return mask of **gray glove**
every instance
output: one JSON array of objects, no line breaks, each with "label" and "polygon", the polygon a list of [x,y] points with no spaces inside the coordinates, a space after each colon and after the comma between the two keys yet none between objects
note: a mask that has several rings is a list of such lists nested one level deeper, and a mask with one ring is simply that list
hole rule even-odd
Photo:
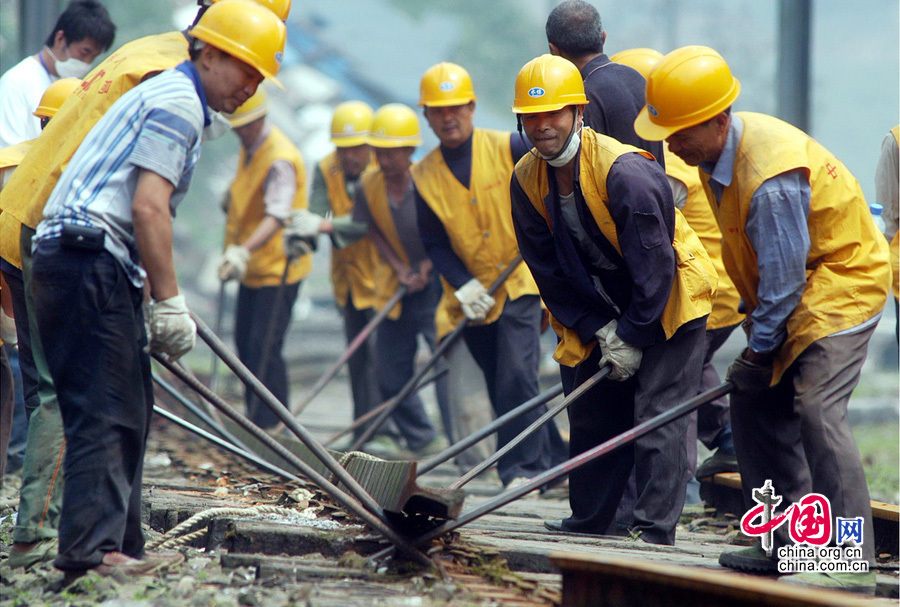
[{"label": "gray glove", "polygon": [[762,392],[770,387],[773,374],[773,364],[759,364],[746,359],[742,352],[728,368],[725,379],[733,384],[735,391],[751,397],[757,396]]},{"label": "gray glove", "polygon": [[0,309],[0,338],[4,344],[8,345],[11,349],[17,347],[18,341],[15,320]]},{"label": "gray glove", "polygon": [[624,381],[638,371],[642,358],[642,349],[629,345],[616,334],[617,322],[615,318],[595,333],[601,350],[602,356],[599,362],[600,367],[607,365],[612,366],[608,378],[618,381]]},{"label": "gray glove", "polygon": [[461,304],[462,310],[467,319],[475,321],[483,321],[495,304],[495,300],[487,291],[477,278],[472,278],[453,294]]},{"label": "gray glove", "polygon": [[191,318],[183,295],[177,295],[170,298],[154,303],[152,307],[150,352],[166,354],[171,361],[175,361],[195,346],[197,326]]}]

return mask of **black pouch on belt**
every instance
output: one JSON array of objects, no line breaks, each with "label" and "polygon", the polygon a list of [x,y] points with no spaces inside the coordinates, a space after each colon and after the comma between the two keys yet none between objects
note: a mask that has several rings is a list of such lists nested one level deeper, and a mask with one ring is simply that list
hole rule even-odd
[{"label": "black pouch on belt", "polygon": [[104,250],[105,231],[99,228],[66,223],[62,225],[61,240],[62,247],[95,251]]}]

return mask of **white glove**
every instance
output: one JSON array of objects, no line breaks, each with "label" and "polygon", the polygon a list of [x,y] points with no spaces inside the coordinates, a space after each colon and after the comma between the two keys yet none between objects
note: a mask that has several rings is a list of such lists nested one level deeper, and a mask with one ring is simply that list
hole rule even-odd
[{"label": "white glove", "polygon": [[197,326],[191,318],[183,295],[177,295],[170,298],[157,302],[152,306],[151,325],[151,338],[150,351],[166,354],[172,362],[176,360],[195,346]]},{"label": "white glove", "polygon": [[480,321],[484,320],[489,312],[495,304],[495,300],[487,291],[477,278],[473,278],[457,290],[454,294],[461,304],[462,309],[464,314],[469,320]]},{"label": "white glove", "polygon": [[3,343],[13,348],[17,346],[18,342],[17,333],[15,325],[15,320],[0,309],[0,339],[2,339]]},{"label": "white glove", "polygon": [[242,279],[246,271],[251,252],[244,246],[231,244],[227,247],[222,256],[218,270],[218,276],[222,282],[235,279]]},{"label": "white glove", "polygon": [[642,349],[629,345],[616,334],[617,320],[613,320],[596,332],[596,336],[601,349],[602,356],[599,362],[600,368],[608,364],[612,367],[608,378],[613,380],[622,381],[632,376],[639,368],[642,358]]},{"label": "white glove", "polygon": [[292,238],[304,238],[308,239],[316,237],[319,233],[319,229],[324,219],[322,216],[313,213],[306,209],[295,209],[291,214],[289,223],[284,230],[284,239],[289,240]]}]

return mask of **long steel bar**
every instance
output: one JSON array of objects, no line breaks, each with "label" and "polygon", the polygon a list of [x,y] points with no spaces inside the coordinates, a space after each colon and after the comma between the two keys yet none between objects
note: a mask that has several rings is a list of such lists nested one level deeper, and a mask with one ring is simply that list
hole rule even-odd
[{"label": "long steel bar", "polygon": [[[360,435],[351,446],[350,450],[358,450],[385,422],[405,398],[413,392],[421,379],[448,349],[455,344],[456,340],[460,337],[469,320],[464,318],[457,325],[450,334],[445,337],[425,363],[393,398],[390,404]],[[509,264],[487,290],[488,294],[493,294],[507,279],[523,260],[520,253]]]},{"label": "long steel bar", "polygon": [[298,476],[270,463],[257,455],[203,429],[154,404],[154,412],[181,427],[207,440],[224,449],[245,459],[260,468],[287,479],[303,483],[307,482]]},{"label": "long steel bar", "polygon": [[563,392],[563,388],[561,382],[523,403],[450,446],[443,451],[429,458],[418,463],[417,470],[417,476],[421,476],[464,451],[497,431],[508,422],[548,402]]},{"label": "long steel bar", "polygon": [[360,346],[365,343],[372,332],[387,316],[407,292],[407,287],[401,285],[378,313],[374,315],[352,340],[343,353],[309,390],[305,396],[296,404],[291,407],[291,413],[296,416],[300,414],[355,353]]},{"label": "long steel bar", "polygon": [[609,375],[611,368],[607,365],[581,384],[562,401],[550,409],[492,455],[474,467],[454,482],[449,488],[453,489],[460,488],[492,465],[562,411],[598,383]]},{"label": "long steel bar", "polygon": [[[217,298],[217,307],[215,319],[214,329],[217,335],[221,335],[224,316],[224,311],[226,295],[226,282],[221,280]],[[218,371],[219,358],[215,352],[212,352],[211,370],[209,386],[213,392],[218,392],[218,381],[219,369]]]},{"label": "long steel bar", "polygon": [[[674,420],[689,414],[704,404],[731,392],[733,385],[729,382],[724,382],[718,386],[699,394],[693,398],[630,429],[532,478],[528,482],[503,492],[473,508],[462,513],[457,519],[447,522],[412,540],[412,544],[419,545],[434,540],[531,492],[568,474],[586,464],[621,447],[629,444],[648,433]],[[371,559],[378,559],[387,555],[391,549],[389,548],[373,555]]]},{"label": "long steel bar", "polygon": [[[347,427],[335,433],[326,439],[323,443],[326,446],[330,446],[339,438],[355,430],[386,409],[393,401],[393,399],[388,399],[370,411],[356,419]],[[445,367],[431,372],[422,380],[416,388],[417,391],[423,388],[449,372],[449,368]]]},{"label": "long steel bar", "polygon": [[199,336],[214,349],[224,362],[245,384],[254,393],[278,416],[285,425],[325,466],[333,475],[347,487],[349,492],[370,511],[382,516],[381,509],[370,495],[365,490],[318,440],[292,416],[290,412],[238,358],[209,328],[201,318],[192,312],[191,316],[196,321]]},{"label": "long steel bar", "polygon": [[[251,435],[294,466],[307,478],[328,494],[349,511],[358,516],[372,528],[382,534],[403,553],[417,561],[430,567],[434,564],[422,553],[394,531],[385,520],[383,512],[370,496],[363,491],[365,501],[356,499],[332,482],[274,439],[244,416],[238,412],[206,386],[160,355],[153,354],[156,360],[211,403]],[[225,363],[229,363],[228,358],[222,358]],[[359,486],[354,479],[353,483]],[[344,476],[349,476],[345,471]]]}]

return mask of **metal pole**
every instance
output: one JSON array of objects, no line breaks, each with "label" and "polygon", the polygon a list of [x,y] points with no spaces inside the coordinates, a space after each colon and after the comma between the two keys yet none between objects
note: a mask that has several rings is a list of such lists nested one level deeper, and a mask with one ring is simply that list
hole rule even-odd
[{"label": "metal pole", "polygon": [[[374,529],[383,535],[405,554],[417,561],[430,567],[434,564],[423,554],[395,532],[385,520],[383,511],[374,501],[344,469],[343,475],[336,475],[350,478],[352,483],[361,492],[362,498],[350,495],[337,486],[234,409],[206,386],[160,355],[154,354],[154,358],[162,365],[206,399],[251,435],[298,469],[301,473],[327,493],[348,510],[361,518]],[[339,478],[349,489],[354,489],[341,478]],[[194,316],[199,328],[202,320]],[[210,331],[204,324],[202,333]],[[217,349],[221,343],[209,344]],[[229,359],[223,357],[224,362],[230,366]]]},{"label": "metal pole", "polygon": [[546,412],[491,456],[470,470],[451,485],[451,489],[460,488],[496,462],[503,456],[517,446],[528,437],[602,380],[609,375],[612,368],[606,365],[591,377],[576,388],[561,402]]},{"label": "metal pole", "polygon": [[[448,336],[444,338],[424,365],[392,399],[390,404],[362,433],[351,446],[350,450],[358,450],[383,424],[405,398],[411,394],[420,380],[449,348],[453,345],[460,336],[468,323],[468,319],[463,318]],[[488,294],[493,294],[522,262],[522,257],[519,253],[500,274],[487,290]]]},{"label": "metal pole", "polygon": [[779,10],[778,68],[777,75],[777,116],[807,133],[810,128],[810,85],[810,59],[812,4],[811,0],[781,0]]},{"label": "metal pole", "polygon": [[514,409],[501,416],[439,453],[419,463],[417,467],[417,476],[423,475],[494,433],[510,421],[548,402],[563,392],[562,383],[557,383],[555,386],[521,404]]},{"label": "metal pole", "polygon": [[[215,320],[214,329],[217,335],[221,335],[224,313],[226,290],[226,281],[220,282],[217,300],[217,308]],[[212,392],[218,392],[218,365],[219,359],[215,352],[212,352],[211,372],[209,385]]]},{"label": "metal pole", "polygon": [[291,413],[295,416],[299,415],[305,408],[353,355],[360,346],[366,342],[369,336],[374,330],[387,316],[407,292],[407,287],[401,285],[379,312],[361,329],[338,359],[320,378],[307,393],[301,401],[291,407]]}]

